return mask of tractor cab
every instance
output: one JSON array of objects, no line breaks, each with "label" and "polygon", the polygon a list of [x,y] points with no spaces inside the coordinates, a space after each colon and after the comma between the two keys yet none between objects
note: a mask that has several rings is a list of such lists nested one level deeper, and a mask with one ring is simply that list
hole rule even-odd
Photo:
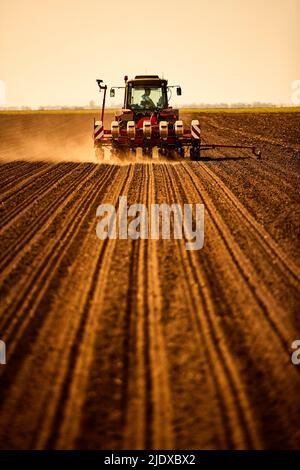
[{"label": "tractor cab", "polygon": [[[121,113],[116,114],[115,119],[119,122],[121,127],[125,127],[127,122],[133,120],[141,128],[145,119],[150,119],[152,124],[157,124],[161,121],[166,121],[173,125],[177,119],[178,121],[179,111],[169,106],[169,98],[168,94],[171,94],[171,90],[172,86],[168,86],[168,80],[159,78],[157,75],[138,75],[133,79],[128,80],[128,76],[124,76],[125,84],[124,104]],[[115,86],[110,91],[111,97],[115,96]],[[177,85],[177,94],[181,96],[181,88]]]},{"label": "tractor cab", "polygon": [[139,111],[148,110],[157,111],[163,109],[168,108],[167,83],[167,80],[161,79],[157,76],[153,75],[154,76],[136,76],[135,79],[127,81],[126,84],[125,93],[124,108],[134,111]]}]

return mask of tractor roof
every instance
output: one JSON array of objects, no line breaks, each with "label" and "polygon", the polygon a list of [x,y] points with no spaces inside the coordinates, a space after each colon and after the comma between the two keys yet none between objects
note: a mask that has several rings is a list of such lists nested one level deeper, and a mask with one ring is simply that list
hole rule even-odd
[{"label": "tractor roof", "polygon": [[137,75],[136,74],[135,79],[148,79],[146,78],[153,79],[159,79],[159,76],[157,75]]},{"label": "tractor roof", "polygon": [[156,86],[160,86],[164,83],[167,83],[167,80],[163,79],[160,79],[158,75],[136,75],[134,79],[129,80],[128,82],[135,86],[142,86],[146,85],[151,86],[151,85]]}]

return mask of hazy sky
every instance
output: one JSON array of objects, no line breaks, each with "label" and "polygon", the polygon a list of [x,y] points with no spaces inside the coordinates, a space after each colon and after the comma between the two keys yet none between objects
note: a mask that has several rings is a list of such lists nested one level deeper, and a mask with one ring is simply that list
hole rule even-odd
[{"label": "hazy sky", "polygon": [[[172,83],[182,85],[183,96],[175,101],[179,103],[206,102],[237,102],[270,101],[276,103],[291,101],[291,83],[300,77],[300,0],[153,0],[149,2],[142,0],[117,0],[113,1],[89,0],[0,0],[0,79],[6,83],[6,105],[23,105],[86,104],[92,99],[99,99],[95,78],[103,78],[108,85],[123,85],[123,76],[147,73],[163,74]],[[119,94],[117,101],[122,101]]]}]

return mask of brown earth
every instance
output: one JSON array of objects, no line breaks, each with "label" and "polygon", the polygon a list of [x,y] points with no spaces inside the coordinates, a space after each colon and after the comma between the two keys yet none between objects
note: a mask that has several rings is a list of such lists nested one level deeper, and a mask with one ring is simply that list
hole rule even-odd
[{"label": "brown earth", "polygon": [[[10,449],[53,448],[116,449],[158,448],[246,449],[300,448],[300,367],[291,364],[291,342],[300,338],[299,293],[299,188],[300,114],[212,114],[200,116],[203,138],[206,142],[245,143],[258,142],[264,155],[260,162],[243,151],[212,152],[201,161],[99,164],[94,159],[91,144],[91,115],[0,115],[1,176],[0,181],[0,338],[7,344],[7,365],[0,365],[0,447]],[[205,244],[201,251],[186,251],[184,240],[99,240],[96,235],[96,207],[105,201],[117,205],[119,195],[127,195],[129,203],[205,203]]]}]

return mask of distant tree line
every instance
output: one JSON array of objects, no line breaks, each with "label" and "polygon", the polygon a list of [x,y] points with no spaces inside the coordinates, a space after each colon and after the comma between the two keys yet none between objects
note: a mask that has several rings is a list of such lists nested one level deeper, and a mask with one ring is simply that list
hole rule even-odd
[{"label": "distant tree line", "polygon": [[[287,104],[277,104],[266,102],[258,102],[248,103],[239,102],[230,104],[226,103],[187,103],[180,106],[180,108],[265,108],[269,107],[271,108],[278,107],[278,108],[282,107],[293,106],[291,103]],[[88,105],[83,106],[65,105],[42,105],[38,107],[22,106],[1,106],[0,110],[25,110],[70,110],[93,109],[97,109],[101,107],[101,105],[94,102],[94,100],[91,100]],[[123,106],[121,103],[117,103],[113,106],[108,106],[108,108],[120,108]]]}]

